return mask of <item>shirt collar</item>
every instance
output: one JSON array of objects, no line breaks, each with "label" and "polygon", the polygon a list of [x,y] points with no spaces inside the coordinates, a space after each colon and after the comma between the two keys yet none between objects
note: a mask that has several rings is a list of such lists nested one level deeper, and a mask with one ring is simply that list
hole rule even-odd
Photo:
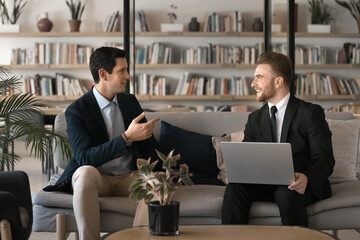
[{"label": "shirt collar", "polygon": [[[107,107],[110,103],[110,101],[108,101],[105,97],[100,94],[96,88],[96,86],[94,86],[93,89],[93,93],[95,97],[96,101],[97,101],[100,108],[102,110]],[[112,102],[114,102],[117,106],[117,95],[115,93],[114,99],[113,97]]]},{"label": "shirt collar", "polygon": [[[284,115],[285,113],[286,108],[288,104],[290,97],[290,91],[285,97],[276,104],[276,107],[278,111],[276,112],[280,115]],[[269,113],[270,113],[272,105],[273,107],[274,105],[269,102],[268,101]]]}]

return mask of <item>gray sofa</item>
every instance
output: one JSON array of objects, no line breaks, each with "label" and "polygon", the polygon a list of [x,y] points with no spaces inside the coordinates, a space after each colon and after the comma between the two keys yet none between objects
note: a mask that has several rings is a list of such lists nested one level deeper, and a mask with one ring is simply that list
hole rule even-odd
[{"label": "gray sofa", "polygon": [[[337,153],[335,157],[338,169],[334,173],[332,183],[333,197],[312,204],[308,207],[309,221],[309,227],[314,229],[323,230],[360,229],[360,182],[356,174],[360,169],[359,164],[359,138],[360,120],[343,120],[353,118],[352,114],[340,113],[329,113],[326,118],[338,120],[329,120],[329,125],[333,133],[333,146]],[[221,211],[225,187],[212,185],[196,185],[189,187],[179,187],[174,199],[180,201],[180,224],[221,224]],[[65,239],[65,232],[76,232],[77,230],[72,205],[72,195],[60,192],[49,192],[39,191],[33,198],[33,210],[34,216],[33,231],[40,232],[58,232],[58,239]],[[162,113],[146,113],[148,120],[157,117],[171,124],[186,130],[213,136],[218,136],[244,130],[248,114],[243,112]],[[137,204],[122,197],[99,198],[101,211],[101,232],[112,232],[133,226],[133,221]],[[275,225],[281,225],[278,209],[274,203],[264,202],[256,202],[251,206],[250,217],[250,224]],[[65,132],[66,128],[64,113],[57,115],[54,128],[58,131]],[[63,168],[66,164],[61,164],[62,156],[55,148],[55,162]],[[159,139],[160,129],[160,122],[154,130],[155,137]],[[342,159],[338,161],[337,156]]]}]

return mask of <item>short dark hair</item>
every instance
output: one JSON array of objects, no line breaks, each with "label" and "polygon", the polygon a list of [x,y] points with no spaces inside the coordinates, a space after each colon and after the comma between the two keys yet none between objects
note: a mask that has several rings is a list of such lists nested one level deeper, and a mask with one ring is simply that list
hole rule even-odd
[{"label": "short dark hair", "polygon": [[267,53],[263,53],[258,57],[257,62],[257,64],[268,64],[271,66],[272,70],[277,77],[279,76],[283,77],[284,81],[285,84],[289,87],[290,87],[293,76],[292,64],[288,56],[279,53],[271,52],[265,52]]},{"label": "short dark hair", "polygon": [[115,67],[116,63],[116,58],[125,58],[126,56],[126,51],[118,48],[110,47],[100,47],[99,49],[98,47],[90,57],[90,70],[94,80],[96,84],[100,81],[99,74],[99,69],[103,68],[104,69],[109,73],[111,74],[114,67]]}]

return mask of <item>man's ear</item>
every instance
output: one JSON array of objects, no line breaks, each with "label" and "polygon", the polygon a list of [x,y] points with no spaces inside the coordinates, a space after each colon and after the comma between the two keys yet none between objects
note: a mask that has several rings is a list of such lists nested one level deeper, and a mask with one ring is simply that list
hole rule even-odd
[{"label": "man's ear", "polygon": [[99,78],[105,80],[106,80],[107,73],[105,69],[104,68],[100,68],[98,71],[99,75]]},{"label": "man's ear", "polygon": [[275,87],[278,88],[282,87],[284,83],[284,81],[283,77],[279,76],[280,77],[275,78]]}]

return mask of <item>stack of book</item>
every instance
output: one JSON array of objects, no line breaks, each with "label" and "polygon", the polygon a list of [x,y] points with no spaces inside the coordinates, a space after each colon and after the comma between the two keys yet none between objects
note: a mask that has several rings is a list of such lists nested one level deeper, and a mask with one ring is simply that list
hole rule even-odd
[{"label": "stack of book", "polygon": [[138,95],[162,96],[170,95],[169,94],[169,84],[167,84],[167,79],[164,77],[160,77],[153,74],[150,75],[145,73],[141,75],[140,75],[136,78],[136,82],[135,89],[136,89],[135,94]]},{"label": "stack of book", "polygon": [[245,19],[239,11],[235,11],[228,14],[220,14],[216,12],[214,12],[210,14],[206,12],[205,14],[204,23],[204,32],[241,32],[245,31]]},{"label": "stack of book", "polygon": [[121,32],[121,16],[119,13],[119,11],[117,11],[112,14],[106,17],[105,21],[104,22],[103,28],[103,32]]}]

